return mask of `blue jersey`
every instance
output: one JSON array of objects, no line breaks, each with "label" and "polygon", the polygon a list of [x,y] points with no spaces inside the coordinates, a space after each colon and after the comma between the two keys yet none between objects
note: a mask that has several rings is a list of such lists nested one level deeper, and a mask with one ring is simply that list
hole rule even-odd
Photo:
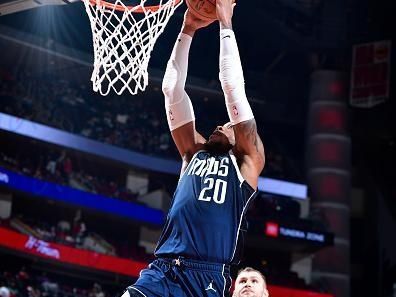
[{"label": "blue jersey", "polygon": [[172,200],[172,204],[168,214],[167,219],[155,252],[156,257],[175,257],[179,256],[204,261],[230,264],[239,263],[239,252],[243,239],[243,233],[246,229],[245,213],[256,192],[243,178],[239,170],[235,156],[230,152],[223,155],[214,155],[206,151],[198,151],[192,159],[180,179]]}]

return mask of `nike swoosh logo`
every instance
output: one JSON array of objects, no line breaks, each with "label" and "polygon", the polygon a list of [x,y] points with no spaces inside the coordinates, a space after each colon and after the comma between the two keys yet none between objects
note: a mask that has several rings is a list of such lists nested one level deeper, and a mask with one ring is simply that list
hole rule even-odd
[{"label": "nike swoosh logo", "polygon": [[229,35],[227,35],[223,37],[221,38],[223,39],[232,37]]}]

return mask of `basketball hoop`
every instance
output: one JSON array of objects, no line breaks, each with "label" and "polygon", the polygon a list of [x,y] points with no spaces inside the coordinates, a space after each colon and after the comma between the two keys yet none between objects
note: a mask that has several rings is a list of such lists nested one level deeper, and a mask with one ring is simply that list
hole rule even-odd
[{"label": "basketball hoop", "polygon": [[126,89],[134,96],[139,90],[144,91],[148,83],[148,74],[147,69],[153,48],[157,39],[163,31],[174,11],[182,2],[182,0],[159,0],[159,5],[145,6],[146,0],[140,0],[140,4],[136,6],[127,6],[121,0],[117,0],[113,3],[102,0],[83,0],[88,15],[90,20],[93,37],[94,57],[94,67],[91,78],[93,85],[93,90],[105,96],[109,94],[110,90],[114,90],[119,95],[123,93]]}]

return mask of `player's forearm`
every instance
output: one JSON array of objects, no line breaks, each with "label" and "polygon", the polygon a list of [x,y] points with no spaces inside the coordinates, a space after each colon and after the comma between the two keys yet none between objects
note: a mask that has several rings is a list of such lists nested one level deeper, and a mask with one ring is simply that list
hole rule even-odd
[{"label": "player's forearm", "polygon": [[229,0],[219,0],[217,1],[216,2],[216,11],[217,17],[219,21],[220,27],[220,29],[232,29],[232,22],[233,12],[235,5],[235,1]]},{"label": "player's forearm", "polygon": [[193,108],[190,99],[184,89],[187,75],[189,51],[192,39],[191,36],[181,32],[178,37],[173,49],[171,56],[168,62],[162,85],[162,89],[165,99],[165,106],[169,127],[171,132],[184,124],[195,120]]},{"label": "player's forearm", "polygon": [[163,81],[162,88],[165,95],[168,93],[170,96],[174,96],[179,97],[183,94],[186,78],[187,76],[189,51],[192,39],[191,36],[181,32],[177,38],[176,42],[173,49],[171,56],[168,62]]},{"label": "player's forearm", "polygon": [[196,31],[196,28],[193,27],[188,25],[183,24],[181,32],[182,33],[186,34],[192,37],[193,37]]},{"label": "player's forearm", "polygon": [[235,125],[241,122],[253,119],[254,117],[246,95],[244,84],[244,77],[237,44],[234,32],[229,29],[220,29],[220,55],[219,60],[220,71],[219,76],[224,94],[228,113],[231,123]]},{"label": "player's forearm", "polygon": [[229,20],[220,21],[219,23],[221,31],[223,29],[228,29],[232,30],[232,20],[231,19]]}]

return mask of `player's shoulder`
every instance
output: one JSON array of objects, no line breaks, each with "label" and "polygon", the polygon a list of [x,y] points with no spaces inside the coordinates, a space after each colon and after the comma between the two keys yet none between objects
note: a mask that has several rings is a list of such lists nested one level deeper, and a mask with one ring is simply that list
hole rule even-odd
[{"label": "player's shoulder", "polygon": [[185,153],[182,157],[182,166],[181,173],[182,175],[193,159],[197,157],[198,154],[202,152],[206,152],[203,144],[197,144],[194,149],[190,151]]}]

